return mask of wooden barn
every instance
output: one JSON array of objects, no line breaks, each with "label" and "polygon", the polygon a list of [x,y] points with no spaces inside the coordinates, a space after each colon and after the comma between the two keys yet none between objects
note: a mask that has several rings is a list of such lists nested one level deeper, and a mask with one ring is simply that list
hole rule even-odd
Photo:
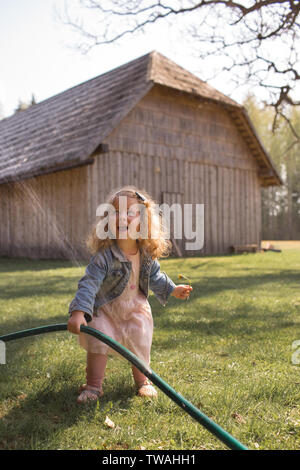
[{"label": "wooden barn", "polygon": [[157,52],[152,52],[146,55],[39,103],[0,122],[0,256],[43,258],[86,258],[85,239],[96,219],[96,209],[111,189],[124,185],[133,184],[149,192],[158,203],[205,204],[204,247],[199,251],[185,251],[185,239],[176,241],[184,256],[228,253],[232,245],[261,244],[261,187],[281,184],[280,178],[259,139],[243,107]]}]

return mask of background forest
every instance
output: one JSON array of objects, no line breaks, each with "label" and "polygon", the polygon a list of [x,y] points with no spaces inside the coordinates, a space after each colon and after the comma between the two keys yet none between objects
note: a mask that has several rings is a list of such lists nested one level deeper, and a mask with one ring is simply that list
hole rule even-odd
[{"label": "background forest", "polygon": [[286,118],[279,116],[276,120],[276,128],[274,134],[272,131],[272,125],[274,121],[275,113],[274,109],[269,107],[265,107],[257,102],[253,96],[249,96],[243,103],[265,148],[269,154],[275,166],[283,181],[283,185],[279,187],[274,186],[266,188],[262,188],[262,240],[300,240],[300,142],[298,137],[300,134],[300,111],[295,107],[290,109],[289,116],[289,122]]}]

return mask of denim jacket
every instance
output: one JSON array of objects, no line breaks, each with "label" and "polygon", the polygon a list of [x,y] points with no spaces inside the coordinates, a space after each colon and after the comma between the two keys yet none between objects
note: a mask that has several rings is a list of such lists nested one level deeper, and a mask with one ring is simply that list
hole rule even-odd
[{"label": "denim jacket", "polygon": [[[131,262],[124,255],[116,243],[113,244],[92,256],[85,272],[85,275],[79,280],[77,292],[69,307],[69,314],[76,309],[84,312],[86,320],[90,321],[98,308],[119,296],[123,291],[128,283],[131,271]],[[160,264],[156,259],[152,260],[151,256],[143,249],[139,248],[140,252],[140,263],[139,286],[141,290],[148,299],[149,288],[152,290],[159,302],[165,307],[168,297],[176,286],[164,271],[160,272]]]}]

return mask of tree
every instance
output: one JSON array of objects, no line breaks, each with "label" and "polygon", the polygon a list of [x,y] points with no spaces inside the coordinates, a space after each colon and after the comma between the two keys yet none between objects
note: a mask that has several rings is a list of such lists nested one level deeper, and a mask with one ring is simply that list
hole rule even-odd
[{"label": "tree", "polygon": [[[259,105],[253,96],[249,96],[244,103],[250,117],[263,143],[280,173],[283,181],[283,186],[279,187],[271,187],[262,189],[262,213],[263,239],[299,239],[300,235],[300,145],[299,141],[295,141],[291,127],[287,126],[285,118],[279,117],[277,125],[277,132],[273,135],[271,125],[269,124],[274,116],[274,110],[265,108]],[[288,117],[293,129],[300,134],[300,113],[298,109],[292,108]]]},{"label": "tree", "polygon": [[15,113],[21,112],[26,110],[30,107],[36,104],[36,100],[34,95],[32,95],[31,101],[29,103],[24,101],[20,100],[19,101],[18,107],[16,108]]},{"label": "tree", "polygon": [[[163,0],[78,0],[82,9],[81,19],[71,19],[67,4],[61,21],[80,33],[82,40],[79,45],[80,50],[86,54],[92,47],[119,42],[127,35],[136,35],[157,23],[171,19],[176,28],[179,24],[176,20],[183,19],[186,26],[184,37],[188,38],[196,51],[200,60],[201,70],[208,70],[204,66],[210,58],[214,58],[215,74],[222,74],[224,79],[233,78],[237,87],[247,83],[252,89],[263,90],[265,103],[273,107],[275,111],[273,126],[275,130],[279,117],[285,117],[288,123],[288,107],[300,105],[297,95],[299,88],[300,72],[298,59],[300,39],[300,26],[299,22],[300,0]],[[85,13],[92,13],[96,26],[94,30],[90,22],[88,28],[84,27],[83,18]],[[300,141],[300,135],[294,132],[294,136]]]}]

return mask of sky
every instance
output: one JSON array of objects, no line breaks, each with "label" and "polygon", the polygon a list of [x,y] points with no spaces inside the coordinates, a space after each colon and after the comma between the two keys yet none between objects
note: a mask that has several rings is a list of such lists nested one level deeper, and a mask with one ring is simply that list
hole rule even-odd
[{"label": "sky", "polygon": [[[31,101],[32,95],[39,102],[110,70],[154,50],[156,50],[183,67],[202,78],[196,68],[195,58],[189,55],[174,32],[170,31],[163,25],[158,25],[152,32],[136,39],[132,38],[117,46],[107,46],[94,49],[85,56],[73,47],[76,42],[75,35],[66,26],[59,23],[55,14],[55,7],[61,10],[64,4],[64,0],[0,0],[0,116],[7,117],[13,114],[20,101],[26,102]],[[240,102],[239,96],[232,96],[224,83],[215,81],[211,85]]]}]

